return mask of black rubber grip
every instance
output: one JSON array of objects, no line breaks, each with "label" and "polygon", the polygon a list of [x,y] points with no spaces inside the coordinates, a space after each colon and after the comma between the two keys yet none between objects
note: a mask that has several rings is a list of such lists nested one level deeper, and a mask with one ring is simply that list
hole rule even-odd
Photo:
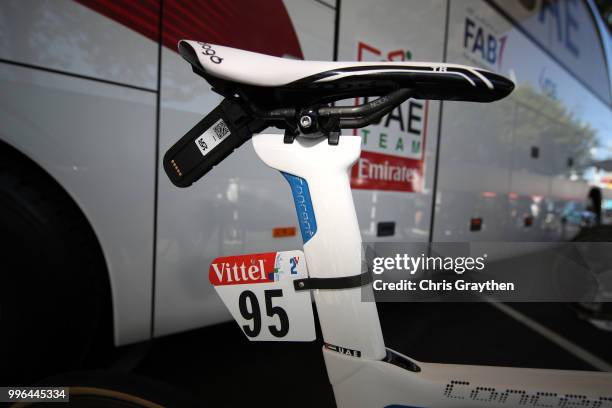
[{"label": "black rubber grip", "polygon": [[196,125],[167,151],[163,160],[163,166],[166,173],[173,184],[179,187],[188,187],[207,173],[236,149],[246,142],[253,134],[249,128],[249,122],[253,119],[236,102],[226,99]]},{"label": "black rubber grip", "polygon": [[372,282],[373,278],[370,272],[368,271],[361,274],[345,277],[319,278],[309,278],[297,279],[293,281],[295,291],[298,291],[317,289],[346,289],[364,286]]}]

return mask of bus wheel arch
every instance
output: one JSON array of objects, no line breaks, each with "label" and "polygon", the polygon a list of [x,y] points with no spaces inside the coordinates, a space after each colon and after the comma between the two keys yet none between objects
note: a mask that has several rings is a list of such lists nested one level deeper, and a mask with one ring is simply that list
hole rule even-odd
[{"label": "bus wheel arch", "polygon": [[10,145],[0,141],[0,229],[4,230],[2,238],[4,273],[0,273],[0,295],[3,300],[0,322],[0,330],[8,335],[3,340],[5,345],[0,352],[3,361],[8,361],[6,373],[10,373],[12,379],[18,378],[27,381],[56,371],[76,368],[90,363],[92,352],[111,348],[113,336],[113,315],[110,280],[107,265],[99,240],[84,213],[60,183],[30,158]]}]

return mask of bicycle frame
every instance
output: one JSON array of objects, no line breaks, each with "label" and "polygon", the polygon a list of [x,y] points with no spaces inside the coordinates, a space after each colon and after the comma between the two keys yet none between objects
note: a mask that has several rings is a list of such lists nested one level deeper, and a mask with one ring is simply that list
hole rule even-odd
[{"label": "bicycle frame", "polygon": [[[362,287],[337,290],[313,290],[324,342],[323,355],[337,405],[341,407],[580,407],[606,408],[612,407],[612,373],[439,364],[419,362],[385,348],[375,302],[363,302],[361,298]],[[330,278],[354,276],[362,271],[362,242],[350,186],[349,171],[361,152],[361,139],[354,136],[341,136],[338,145],[330,145],[325,136],[316,139],[299,137],[292,143],[284,143],[282,134],[259,134],[252,137],[255,152],[268,166],[295,177],[289,179],[293,186],[295,203],[304,241],[304,250],[310,278]]]}]

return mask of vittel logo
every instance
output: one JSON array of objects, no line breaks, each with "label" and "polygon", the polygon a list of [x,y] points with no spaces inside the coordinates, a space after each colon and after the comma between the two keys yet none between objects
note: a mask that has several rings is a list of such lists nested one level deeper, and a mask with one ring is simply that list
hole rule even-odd
[{"label": "vittel logo", "polygon": [[199,44],[202,48],[202,49],[201,53],[209,57],[210,61],[216,64],[220,64],[223,60],[223,58],[222,58],[217,55],[216,56],[216,51],[213,49],[211,45],[206,43],[200,42]]},{"label": "vittel logo", "polygon": [[216,286],[257,283],[274,282],[275,278],[275,272],[274,267],[275,263],[276,253],[268,253],[266,254],[236,256],[220,258],[211,264],[209,272],[209,279],[212,284]]}]

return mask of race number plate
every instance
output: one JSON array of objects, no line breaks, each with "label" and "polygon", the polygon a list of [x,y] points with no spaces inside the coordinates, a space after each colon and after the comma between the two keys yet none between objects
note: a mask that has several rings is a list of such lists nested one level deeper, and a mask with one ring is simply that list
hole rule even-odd
[{"label": "race number plate", "polygon": [[222,257],[215,259],[209,268],[209,280],[236,321],[249,339],[259,341],[311,341],[315,339],[314,315],[309,291],[296,292],[293,285],[294,280],[308,277],[303,251],[289,251]]}]

